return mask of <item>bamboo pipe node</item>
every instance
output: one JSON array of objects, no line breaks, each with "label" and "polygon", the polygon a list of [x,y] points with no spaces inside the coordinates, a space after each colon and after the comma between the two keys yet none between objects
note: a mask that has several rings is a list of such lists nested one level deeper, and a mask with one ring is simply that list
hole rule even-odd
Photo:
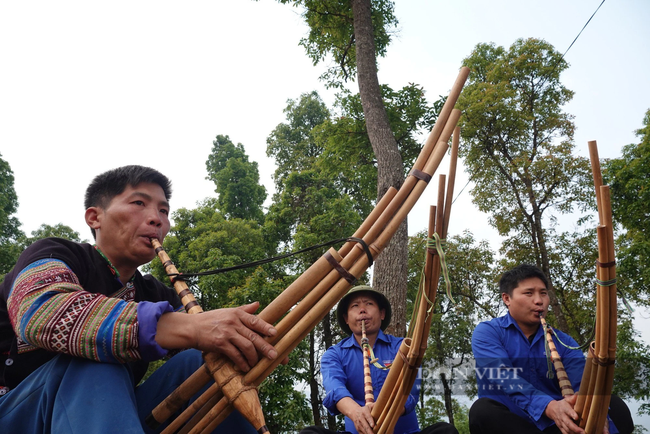
[{"label": "bamboo pipe node", "polygon": [[615,360],[610,360],[609,357],[599,357],[595,352],[594,348],[591,345],[589,348],[589,352],[590,352],[593,358],[593,363],[598,365],[601,366],[608,366],[613,365],[615,364]]}]

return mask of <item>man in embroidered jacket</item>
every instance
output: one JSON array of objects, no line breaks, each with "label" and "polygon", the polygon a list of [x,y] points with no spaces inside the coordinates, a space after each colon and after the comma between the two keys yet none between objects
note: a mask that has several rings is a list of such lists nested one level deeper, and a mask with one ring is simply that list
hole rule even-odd
[{"label": "man in embroidered jacket", "polygon": [[[512,433],[529,434],[541,433],[584,434],[583,430],[576,424],[577,414],[574,409],[577,395],[563,397],[557,378],[550,378],[547,370],[552,368],[547,362],[545,347],[545,337],[540,318],[546,314],[549,305],[548,282],[543,272],[533,265],[522,264],[503,274],[499,283],[502,299],[509,311],[506,315],[477,325],[472,337],[472,347],[476,364],[477,385],[479,399],[471,406],[469,414],[470,430],[472,434],[508,434]],[[582,351],[573,349],[579,346],[571,337],[557,330],[558,339],[554,337],[556,347],[562,360],[573,389],[578,392],[585,362]],[[609,414],[614,423],[609,422],[610,433],[631,433],[634,427],[628,408],[620,398],[612,396]]]},{"label": "man in embroidered jacket", "polygon": [[[170,227],[169,217],[171,186],[167,178],[155,170],[140,166],[126,166],[97,175],[85,193],[85,219],[95,237],[95,246],[53,238],[37,241],[23,252],[16,265],[0,285],[0,426],[3,432],[102,432],[141,432],[150,430],[142,422],[151,410],[202,363],[200,351],[221,352],[246,372],[257,362],[259,355],[270,358],[278,356],[273,347],[259,337],[275,334],[275,329],[255,316],[257,303],[230,309],[220,309],[196,315],[186,315],[175,291],[150,276],[142,276],[137,268],[156,257],[149,238],[155,237],[162,241]],[[220,427],[221,432],[257,432],[235,411]],[[172,358],[141,385],[137,386],[146,371],[148,362],[162,358],[170,351],[188,348]]]},{"label": "man in embroidered jacket", "polygon": [[[321,360],[321,372],[326,395],[323,404],[333,414],[344,414],[346,432],[351,433],[372,434],[374,425],[371,413],[373,403],[365,404],[364,382],[363,353],[360,343],[362,335],[361,323],[365,322],[366,334],[375,356],[381,365],[390,365],[396,356],[403,339],[382,332],[389,325],[391,316],[391,307],[386,297],[381,293],[368,286],[362,285],[353,288],[342,298],[337,307],[337,316],[339,324],[348,337],[326,351]],[[439,422],[420,431],[415,411],[420,389],[419,380],[416,380],[403,412],[395,427],[394,434],[420,433],[425,434],[458,434],[456,428],[449,423]],[[389,372],[371,365],[371,374],[374,397],[376,400]],[[335,432],[318,426],[312,426],[303,430],[300,434],[329,434]]]}]

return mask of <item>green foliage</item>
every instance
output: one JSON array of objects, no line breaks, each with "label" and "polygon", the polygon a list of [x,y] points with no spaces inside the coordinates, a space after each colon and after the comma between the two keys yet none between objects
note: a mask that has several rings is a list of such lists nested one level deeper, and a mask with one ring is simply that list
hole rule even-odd
[{"label": "green foliage", "polygon": [[215,192],[219,195],[215,206],[228,218],[234,218],[253,220],[262,223],[264,218],[262,207],[263,203],[267,196],[265,187],[259,184],[259,174],[257,162],[250,162],[242,144],[234,145],[228,136],[218,135],[213,142],[213,149],[206,162],[208,178],[216,184]]},{"label": "green foliage", "polygon": [[[329,58],[333,59],[333,65],[320,77],[331,87],[342,87],[342,83],[349,80],[353,81],[356,74],[356,44],[354,34],[353,15],[350,3],[337,0],[277,0],[281,3],[303,8],[301,13],[310,29],[309,35],[299,41],[315,65],[324,61]],[[371,17],[374,31],[375,51],[377,56],[384,56],[391,39],[391,33],[399,23],[394,15],[394,2],[386,0],[371,0]]]},{"label": "green foliage", "polygon": [[330,118],[330,111],[322,101],[317,92],[314,91],[310,93],[302,94],[299,99],[287,101],[287,106],[284,110],[288,122],[279,124],[271,133],[267,139],[267,155],[274,158],[277,167],[274,176],[276,187],[281,188],[289,174],[302,171],[311,168],[323,149],[320,145],[316,143],[312,133],[312,130]]},{"label": "green foliage", "polygon": [[14,186],[14,178],[13,173],[8,162],[1,158],[0,153],[0,191],[2,191],[2,195],[0,195],[0,277],[12,269],[22,249],[20,241],[25,235],[20,229],[21,224],[16,217],[11,216],[17,212],[18,205],[18,201]]},{"label": "green foliage", "polygon": [[619,320],[617,332],[617,342],[615,376],[612,393],[624,398],[632,398],[641,402],[640,412],[650,414],[650,346],[638,341],[639,335],[633,328],[632,321],[628,318],[622,321]]},{"label": "green foliage", "polygon": [[[337,97],[336,106],[340,114],[324,122],[313,131],[316,142],[320,145],[322,152],[316,162],[317,167],[335,181],[338,188],[353,197],[365,215],[373,208],[370,198],[374,198],[377,190],[377,162],[369,138],[360,96],[343,90]],[[392,131],[404,163],[404,176],[421,151],[420,133],[431,129],[444,102],[442,98],[431,105],[426,102],[424,90],[417,85],[411,84],[396,92],[387,85],[381,86],[382,97]]]},{"label": "green foliage", "polygon": [[[261,228],[257,222],[250,220],[235,219],[227,220],[222,213],[218,212],[215,199],[208,199],[197,208],[193,210],[182,208],[173,213],[174,224],[164,242],[166,250],[181,272],[187,273],[225,268],[262,259],[267,257]],[[228,290],[243,284],[247,276],[253,273],[253,269],[243,269],[221,274],[201,277],[198,282],[201,293],[194,294],[205,311],[229,305]],[[159,261],[151,262],[152,274],[162,281],[168,281]]]},{"label": "green foliage", "polygon": [[71,241],[80,242],[87,242],[86,240],[82,241],[79,233],[68,226],[61,223],[54,226],[43,224],[36,230],[32,231],[31,237],[27,239],[26,246],[38,240],[49,237],[54,237],[63,238]]},{"label": "green foliage", "polygon": [[625,231],[617,238],[617,244],[620,248],[619,259],[619,272],[627,292],[635,302],[647,306],[650,302],[650,269],[647,265],[650,261],[650,241],[647,235],[650,231],[650,211],[648,207],[650,200],[650,109],[645,114],[643,122],[643,128],[637,130],[637,135],[640,139],[640,143],[627,145],[623,148],[621,157],[607,161],[605,165],[606,170],[604,174],[605,182],[610,185],[614,221],[621,224]]},{"label": "green foliage", "polygon": [[582,210],[590,202],[589,165],[586,159],[572,155],[574,126],[570,115],[562,112],[561,107],[572,99],[573,93],[560,84],[559,75],[568,66],[558,52],[546,42],[534,39],[516,41],[508,51],[490,44],[479,44],[464,62],[472,71],[468,84],[464,89],[458,104],[463,112],[461,123],[462,136],[465,142],[460,151],[475,187],[472,191],[474,201],[480,210],[491,214],[490,223],[503,235],[526,232],[529,239],[535,231],[532,227],[547,209],[552,208],[560,213],[568,213],[574,210],[576,205]]}]

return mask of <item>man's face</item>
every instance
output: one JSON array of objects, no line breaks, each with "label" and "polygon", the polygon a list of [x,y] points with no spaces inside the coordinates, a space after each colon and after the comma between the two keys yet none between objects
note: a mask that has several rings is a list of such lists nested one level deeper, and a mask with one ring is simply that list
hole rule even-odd
[{"label": "man's face", "polygon": [[380,329],[382,320],[385,318],[385,310],[380,308],[374,297],[365,293],[361,293],[352,297],[348,306],[347,313],[344,318],[354,335],[360,336],[362,332],[360,323],[365,322],[366,330],[367,335],[377,334]]},{"label": "man's face", "polygon": [[95,207],[96,216],[90,225],[95,228],[97,233],[96,244],[109,258],[116,267],[126,265],[136,267],[149,262],[156,256],[149,238],[157,238],[162,242],[170,228],[169,215],[169,206],[163,190],[157,183],[141,183],[136,186],[128,186],[121,194],[114,197],[106,208]]},{"label": "man's face", "polygon": [[546,314],[549,304],[549,298],[547,289],[542,280],[536,277],[532,277],[519,282],[518,286],[512,291],[512,295],[502,294],[502,298],[509,310],[510,314],[520,327],[525,334],[536,330],[540,323],[540,318]]}]

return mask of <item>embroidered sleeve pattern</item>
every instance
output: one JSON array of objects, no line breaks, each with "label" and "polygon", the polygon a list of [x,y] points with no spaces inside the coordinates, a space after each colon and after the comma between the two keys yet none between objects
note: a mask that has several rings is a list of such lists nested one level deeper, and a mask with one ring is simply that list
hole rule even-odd
[{"label": "embroidered sleeve pattern", "polygon": [[67,265],[60,260],[44,259],[33,263],[21,271],[14,281],[7,303],[11,323],[18,337],[27,344],[18,349],[20,353],[36,348],[41,348],[55,352],[65,353],[101,362],[121,363],[140,359],[138,336],[137,303],[130,302],[84,291],[80,285],[77,277]]}]

